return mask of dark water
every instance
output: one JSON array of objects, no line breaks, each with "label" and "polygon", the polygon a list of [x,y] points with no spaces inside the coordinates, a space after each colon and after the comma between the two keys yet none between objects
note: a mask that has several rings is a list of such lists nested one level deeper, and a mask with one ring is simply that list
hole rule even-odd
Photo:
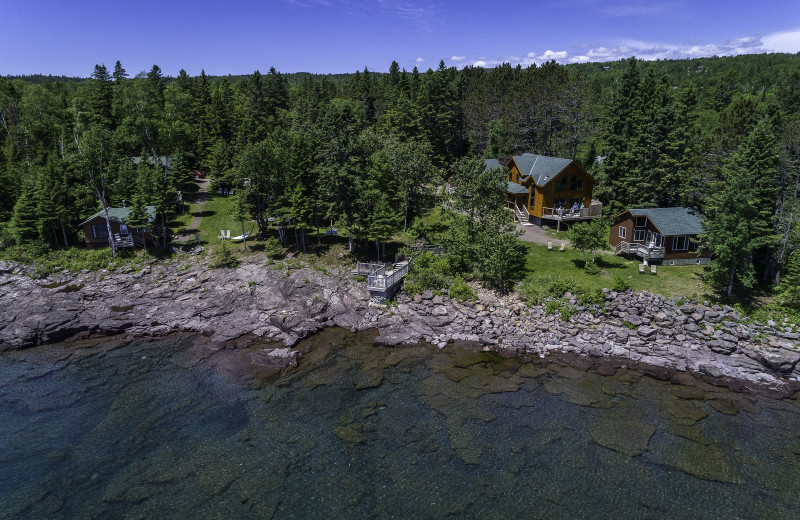
[{"label": "dark water", "polygon": [[372,347],[369,338],[329,330],[302,346],[307,351],[299,368],[270,381],[243,380],[242,371],[217,362],[190,337],[79,349],[56,346],[0,356],[0,518],[699,518],[800,518],[800,407],[797,402],[736,394],[700,383],[681,385],[654,380],[622,369],[606,376],[546,361],[530,364],[483,353],[421,347],[387,349]]}]

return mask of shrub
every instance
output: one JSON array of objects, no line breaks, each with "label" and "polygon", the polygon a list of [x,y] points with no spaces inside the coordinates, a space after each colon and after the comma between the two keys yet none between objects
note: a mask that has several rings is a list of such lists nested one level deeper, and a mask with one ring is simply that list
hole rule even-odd
[{"label": "shrub", "polygon": [[602,290],[603,289],[595,288],[593,289],[588,289],[584,290],[579,294],[578,299],[583,305],[601,305],[605,300],[604,294]]},{"label": "shrub", "polygon": [[269,259],[279,259],[285,257],[285,251],[283,247],[278,239],[274,237],[270,237],[266,239],[264,246],[264,251]]},{"label": "shrub", "polygon": [[585,264],[584,269],[585,272],[590,275],[595,275],[599,273],[600,272],[600,268],[597,264],[593,263],[587,263],[589,264]]},{"label": "shrub", "polygon": [[427,290],[436,291],[448,287],[452,284],[451,271],[448,261],[446,257],[439,257],[431,253],[426,252],[418,255],[404,282],[404,290],[410,294],[418,294]]},{"label": "shrub", "polygon": [[456,276],[449,289],[449,294],[451,298],[464,301],[474,301],[477,297],[475,291],[465,282],[461,276]]},{"label": "shrub", "polygon": [[529,277],[525,279],[518,285],[517,290],[520,296],[529,306],[538,305],[544,302],[549,295],[545,286],[541,283],[541,279]]},{"label": "shrub", "polygon": [[229,247],[227,242],[223,241],[220,247],[215,249],[213,253],[212,260],[210,264],[211,268],[233,268],[238,267],[239,261],[234,252]]},{"label": "shrub", "polygon": [[613,276],[613,287],[612,285],[613,290],[620,292],[630,289],[630,285],[624,275],[620,273],[615,273]]}]

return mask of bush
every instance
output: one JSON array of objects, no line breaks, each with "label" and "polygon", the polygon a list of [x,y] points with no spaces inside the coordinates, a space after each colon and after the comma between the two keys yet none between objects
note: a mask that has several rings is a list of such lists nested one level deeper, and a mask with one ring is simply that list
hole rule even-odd
[{"label": "bush", "polygon": [[410,294],[420,294],[426,290],[437,291],[448,287],[452,284],[451,271],[450,266],[446,257],[439,257],[430,252],[425,252],[418,255],[404,282],[404,291]]},{"label": "bush", "polygon": [[219,248],[215,248],[210,265],[213,268],[233,268],[238,267],[239,261],[234,252],[229,247],[227,242],[224,240]]},{"label": "bush", "polygon": [[275,237],[270,237],[266,239],[264,246],[264,251],[269,259],[279,259],[284,257],[286,253],[284,249],[279,240]]},{"label": "bush", "polygon": [[548,297],[557,298],[562,298],[566,292],[570,292],[574,294],[579,294],[584,291],[575,281],[558,276],[552,277],[540,277],[528,277],[516,287],[520,296],[528,305],[537,305],[543,303]]},{"label": "bush", "polygon": [[582,290],[577,299],[584,305],[599,305],[603,304],[605,300],[605,296],[602,289],[597,288],[593,289],[588,289]]},{"label": "bush", "polygon": [[626,290],[630,289],[630,285],[624,275],[616,272],[613,276],[613,287],[612,285],[613,290],[620,292],[626,291]]},{"label": "bush", "polygon": [[456,276],[449,289],[449,294],[451,298],[463,301],[471,301],[476,300],[477,296],[474,290],[460,276]]},{"label": "bush", "polygon": [[530,277],[525,279],[518,285],[517,290],[519,295],[528,306],[538,305],[544,302],[549,295],[545,286],[542,284],[540,279]]},{"label": "bush", "polygon": [[584,269],[585,272],[590,275],[595,275],[599,273],[600,272],[600,268],[597,264],[593,263],[587,263],[589,264],[585,264]]}]

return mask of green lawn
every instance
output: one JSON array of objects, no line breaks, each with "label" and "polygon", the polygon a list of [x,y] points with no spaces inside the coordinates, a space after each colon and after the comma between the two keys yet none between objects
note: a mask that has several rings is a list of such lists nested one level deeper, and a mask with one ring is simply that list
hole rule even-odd
[{"label": "green lawn", "polygon": [[582,252],[569,247],[563,253],[557,250],[548,251],[546,246],[524,242],[527,252],[526,264],[527,276],[539,277],[560,276],[571,279],[588,288],[612,288],[614,284],[614,274],[621,274],[633,290],[644,290],[670,297],[679,296],[698,299],[709,294],[710,290],[702,281],[703,266],[657,266],[658,275],[651,275],[648,268],[645,274],[639,274],[638,269],[639,262],[622,258],[609,253],[598,255],[597,262],[602,271],[596,275],[589,275],[583,269],[584,261]]},{"label": "green lawn", "polygon": [[[203,217],[198,227],[201,237],[201,241],[214,244],[219,242],[218,238],[221,230],[231,230],[231,236],[236,236],[242,234],[242,223],[233,216],[234,202],[234,197],[219,195],[215,192],[209,191],[206,202],[201,206],[193,204],[190,211],[193,218],[199,215]],[[245,231],[251,231],[256,232],[255,223],[248,220],[245,224]]]}]

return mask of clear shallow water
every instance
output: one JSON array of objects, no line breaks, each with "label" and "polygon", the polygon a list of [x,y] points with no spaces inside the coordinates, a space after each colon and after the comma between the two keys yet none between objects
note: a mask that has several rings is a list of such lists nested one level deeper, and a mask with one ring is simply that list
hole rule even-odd
[{"label": "clear shallow water", "polygon": [[369,338],[331,329],[303,344],[305,354],[299,368],[264,382],[243,369],[252,352],[221,362],[193,338],[176,338],[79,349],[54,346],[0,356],[0,518],[505,518],[797,518],[800,514],[800,407],[797,402],[737,394],[696,382],[685,386],[658,381],[621,369],[609,376],[545,361],[530,364],[483,353],[426,348],[372,348]]}]

